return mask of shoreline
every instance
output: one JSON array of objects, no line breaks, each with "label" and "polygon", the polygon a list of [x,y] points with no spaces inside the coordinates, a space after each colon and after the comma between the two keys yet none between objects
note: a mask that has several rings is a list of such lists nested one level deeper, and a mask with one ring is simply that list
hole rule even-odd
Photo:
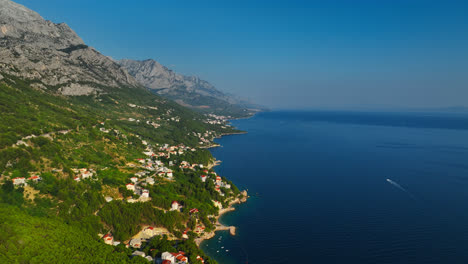
[{"label": "shoreline", "polygon": [[215,230],[205,234],[202,236],[198,238],[194,239],[196,245],[200,248],[201,243],[206,240],[213,238],[218,231],[225,231],[229,230],[231,235],[234,236],[236,235],[236,227],[234,226],[226,226],[220,223],[219,220],[223,215],[229,212],[235,211],[236,210],[234,206],[234,205],[239,204],[245,203],[249,197],[246,189],[240,193],[244,196],[241,198],[238,197],[233,200],[229,202],[229,206],[225,208],[219,210],[219,214],[215,217],[216,221],[215,226],[216,226]]},{"label": "shoreline", "polygon": [[[229,230],[231,235],[234,236],[236,235],[236,226],[225,226],[219,222],[220,217],[229,212],[235,211],[236,209],[233,205],[245,203],[249,198],[247,190],[241,191],[242,199],[238,195],[234,200],[230,201],[227,208],[220,209],[218,215],[215,217],[216,221],[215,226],[215,230],[208,233],[206,233],[202,236],[198,238],[194,239],[194,240],[199,249],[201,244],[201,243],[206,240],[212,239],[218,231],[222,231]],[[214,138],[222,138],[223,136],[236,135],[247,134],[247,131],[237,131],[239,132],[223,133],[219,136]],[[213,162],[208,165],[209,169],[219,165],[223,161],[215,159]],[[222,145],[213,141],[213,143],[208,146],[202,147],[207,149],[219,147]],[[251,116],[241,119],[248,119],[253,117],[256,113]]]}]

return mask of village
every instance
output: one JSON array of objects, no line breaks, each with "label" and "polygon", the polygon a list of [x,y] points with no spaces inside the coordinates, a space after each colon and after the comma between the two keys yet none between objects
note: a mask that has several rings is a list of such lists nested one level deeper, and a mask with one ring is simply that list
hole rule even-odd
[{"label": "village", "polygon": [[[150,144],[139,135],[135,135],[145,147],[141,157],[126,163],[127,169],[135,172],[128,179],[124,186],[132,195],[126,197],[104,196],[105,201],[109,203],[116,199],[122,200],[128,203],[145,203],[151,201],[152,197],[149,186],[153,186],[159,182],[175,182],[174,169],[185,173],[192,172],[199,172],[198,180],[204,184],[212,182],[215,190],[223,200],[226,194],[223,190],[231,190],[231,184],[224,181],[212,168],[217,162],[206,165],[186,161],[180,159],[184,154],[196,152],[197,148],[185,146],[184,144],[173,145],[165,144]],[[149,226],[143,226],[140,232],[127,241],[117,241],[111,232],[104,234],[99,234],[105,244],[113,246],[123,245],[133,251],[132,256],[140,256],[151,262],[167,264],[188,264],[189,260],[184,252],[163,252],[160,258],[154,258],[147,255],[140,249],[153,238],[159,236],[166,236],[170,241],[179,239],[163,227]],[[214,231],[205,232],[206,227],[196,217],[199,212],[199,208],[187,208],[189,215],[193,216],[197,222],[193,230],[187,227],[182,234],[181,239],[189,239],[189,233],[197,235],[197,246],[204,239],[208,239],[214,235]],[[100,172],[108,168],[71,168],[74,174],[73,181],[78,182],[98,181]],[[26,187],[33,188],[35,184],[39,183],[42,179],[39,173],[31,173],[30,178],[18,177],[12,179],[13,185],[17,187]],[[213,139],[219,136],[215,131],[206,131],[205,133],[193,132],[192,135],[199,139],[199,148],[213,147]],[[123,138],[128,136],[116,129],[106,128],[106,122],[99,122],[97,126],[102,133],[113,133]],[[159,208],[165,211],[183,212],[184,206],[180,201],[173,200],[169,210]],[[211,124],[226,125],[225,117],[211,115],[207,122]],[[209,218],[216,219],[215,230],[231,230],[231,234],[235,235],[235,228],[222,226],[217,220],[220,216],[209,215]],[[223,202],[216,200],[212,200],[212,206],[218,210],[221,214],[233,208],[223,208]],[[148,120],[143,122],[155,129],[160,128],[160,123]],[[158,118],[158,122],[165,121],[180,122],[178,117],[172,117],[165,120]],[[138,118],[126,118],[127,122],[141,122]],[[197,256],[196,260],[205,263],[201,256]],[[63,172],[58,169],[52,169],[56,172]],[[139,107],[134,104],[129,107]]]}]

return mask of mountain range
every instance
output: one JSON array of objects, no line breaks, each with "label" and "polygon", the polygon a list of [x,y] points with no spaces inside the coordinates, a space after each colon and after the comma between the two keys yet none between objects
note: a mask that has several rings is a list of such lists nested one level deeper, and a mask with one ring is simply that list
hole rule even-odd
[{"label": "mountain range", "polygon": [[64,23],[57,24],[44,19],[37,13],[9,0],[0,0],[0,74],[6,74],[31,80],[36,88],[52,90],[58,94],[73,96],[93,95],[112,92],[113,89],[119,89],[123,86],[136,88],[145,87],[157,94],[175,101],[180,104],[202,112],[226,115],[234,117],[242,117],[251,115],[256,112],[259,107],[249,102],[221,92],[209,83],[194,76],[183,76],[172,71],[153,60],[138,61],[128,60],[115,61],[93,48],[86,45],[83,41],[69,26]]},{"label": "mountain range", "polygon": [[241,116],[250,115],[256,112],[264,109],[264,108],[249,101],[220,91],[207,81],[203,80],[196,76],[187,76],[179,74],[151,59],[140,61],[127,59],[119,60],[119,64],[125,68],[137,81],[152,91],[164,97],[171,99],[184,106],[203,112]]}]

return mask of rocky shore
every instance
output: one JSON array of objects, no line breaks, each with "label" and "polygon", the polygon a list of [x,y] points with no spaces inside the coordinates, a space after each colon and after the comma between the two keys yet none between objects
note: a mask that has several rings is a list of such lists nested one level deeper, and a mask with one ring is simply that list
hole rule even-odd
[{"label": "rocky shore", "polygon": [[248,198],[248,194],[246,190],[245,189],[242,193],[241,191],[241,197],[237,197],[237,198],[229,202],[229,206],[226,208],[220,209],[218,216],[216,216],[216,222],[215,227],[216,227],[214,231],[207,233],[206,233],[200,237],[195,239],[195,243],[199,246],[205,240],[210,239],[214,237],[216,232],[218,231],[229,230],[231,235],[236,235],[236,227],[234,226],[226,226],[220,223],[219,220],[220,217],[225,214],[232,211],[236,211],[234,205],[237,204],[244,203],[246,202]]}]

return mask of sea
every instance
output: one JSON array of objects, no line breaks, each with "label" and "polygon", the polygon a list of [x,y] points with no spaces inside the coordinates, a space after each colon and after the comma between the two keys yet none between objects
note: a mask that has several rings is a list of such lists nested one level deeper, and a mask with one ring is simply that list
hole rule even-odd
[{"label": "sea", "polygon": [[214,238],[203,242],[200,248],[221,264],[242,263],[258,264],[315,263],[468,263],[468,114],[317,111],[279,111],[261,113],[251,118],[231,121],[234,126],[248,134],[224,136],[216,141],[222,146],[211,150],[213,155],[223,162],[214,170],[230,179],[241,189],[247,189],[250,197],[247,203],[236,206],[236,211],[225,214],[220,220],[223,224],[237,226],[237,236],[232,236],[227,232],[218,232]]}]

